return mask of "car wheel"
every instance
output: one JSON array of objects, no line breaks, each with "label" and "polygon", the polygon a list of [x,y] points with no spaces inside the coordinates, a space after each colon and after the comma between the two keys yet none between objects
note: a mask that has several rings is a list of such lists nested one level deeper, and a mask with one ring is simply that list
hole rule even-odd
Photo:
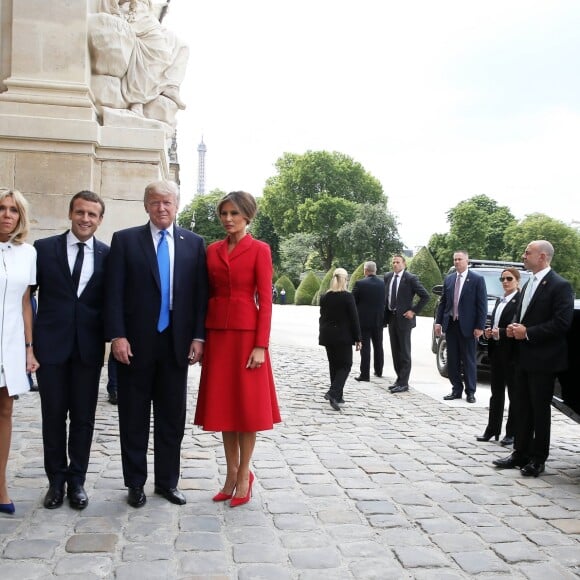
[{"label": "car wheel", "polygon": [[446,338],[441,338],[438,344],[436,356],[437,368],[441,376],[448,378],[447,352]]}]

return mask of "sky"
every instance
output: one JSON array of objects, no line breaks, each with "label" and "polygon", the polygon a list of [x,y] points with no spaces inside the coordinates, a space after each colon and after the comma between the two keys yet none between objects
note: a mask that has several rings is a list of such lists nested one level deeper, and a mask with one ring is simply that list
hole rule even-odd
[{"label": "sky", "polygon": [[267,179],[276,175],[275,163],[285,152],[338,151],[358,162],[381,183],[405,245],[410,248],[427,244],[431,234],[448,232],[447,211],[461,201],[482,193],[510,208],[517,220],[539,211],[568,224],[580,218],[580,4],[575,0],[300,0],[285,2],[277,0],[172,0],[163,23],[189,44],[190,56],[181,95],[188,108],[177,115],[182,205],[191,201],[197,189],[198,159],[197,147],[202,137],[206,145],[206,190],[244,190],[260,196]]}]

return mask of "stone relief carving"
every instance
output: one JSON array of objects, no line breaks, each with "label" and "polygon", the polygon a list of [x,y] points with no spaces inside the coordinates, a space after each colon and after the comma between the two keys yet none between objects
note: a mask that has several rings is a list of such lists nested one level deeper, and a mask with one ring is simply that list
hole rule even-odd
[{"label": "stone relief carving", "polygon": [[179,88],[184,77],[189,53],[188,47],[171,31],[162,26],[154,12],[152,0],[100,0],[99,12],[89,15],[88,26],[88,38],[92,72],[91,87],[104,124],[138,127],[162,127],[169,136],[175,127],[175,116],[178,110],[186,108],[179,95]]}]

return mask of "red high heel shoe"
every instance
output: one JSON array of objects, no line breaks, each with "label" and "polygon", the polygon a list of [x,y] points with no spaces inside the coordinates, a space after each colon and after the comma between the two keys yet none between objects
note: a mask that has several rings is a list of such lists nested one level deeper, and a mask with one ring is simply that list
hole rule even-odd
[{"label": "red high heel shoe", "polygon": [[243,497],[234,497],[231,499],[230,506],[235,507],[248,503],[250,501],[252,488],[254,477],[253,473],[250,470],[249,477],[249,485],[247,494]]},{"label": "red high heel shoe", "polygon": [[212,498],[214,502],[220,502],[228,500],[232,498],[234,494],[227,494],[220,491],[218,494],[217,494]]}]

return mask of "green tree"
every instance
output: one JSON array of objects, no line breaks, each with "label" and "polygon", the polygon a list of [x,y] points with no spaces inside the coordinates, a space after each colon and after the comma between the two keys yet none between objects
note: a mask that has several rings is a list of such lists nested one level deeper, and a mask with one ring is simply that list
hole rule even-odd
[{"label": "green tree", "polygon": [[320,286],[320,281],[312,271],[308,271],[296,291],[294,302],[298,305],[311,305],[313,298]]},{"label": "green tree", "polygon": [[348,286],[349,291],[352,291],[356,282],[364,277],[364,262],[363,262],[355,269],[350,277],[349,283]]},{"label": "green tree", "polygon": [[324,194],[316,200],[307,199],[298,209],[300,231],[312,234],[315,239],[314,245],[320,257],[324,269],[329,269],[337,252],[338,239],[337,235],[340,227],[354,218],[357,206],[354,202]]},{"label": "green tree", "polygon": [[[276,268],[280,267],[281,263],[280,256],[280,238],[276,233],[272,221],[265,213],[259,211],[252,222],[249,230],[254,237],[267,243],[268,243],[271,249],[273,265]],[[258,205],[260,201],[258,198]]]},{"label": "green tree", "polygon": [[313,299],[313,305],[320,305],[320,296],[329,290],[330,284],[335,268],[331,267],[326,273],[320,282],[320,286],[318,291]]},{"label": "green tree", "polygon": [[377,264],[378,272],[389,268],[390,257],[395,253],[402,251],[403,246],[399,236],[395,217],[386,209],[386,202],[377,204],[360,204],[357,208],[354,220],[343,225],[339,230],[337,236],[340,243],[340,252],[336,259],[348,269],[352,269],[360,263],[361,259],[373,261]]},{"label": "green tree", "polygon": [[576,293],[580,293],[580,271],[578,266],[580,262],[580,232],[560,221],[543,214],[537,213],[526,216],[522,221],[507,228],[504,234],[504,238],[510,259],[520,261],[524,250],[530,241],[539,240],[548,240],[554,247],[554,257],[551,264],[555,271],[570,281]]},{"label": "green tree", "polygon": [[209,194],[196,196],[179,214],[177,218],[177,222],[179,226],[191,230],[203,237],[207,245],[215,241],[225,238],[225,233],[220,221],[216,213],[216,209],[220,199],[226,194],[222,190],[214,189]]},{"label": "green tree", "polygon": [[285,298],[285,304],[293,304],[296,290],[294,285],[288,276],[283,275],[275,282],[275,287],[278,293],[278,302],[282,304],[281,295],[281,290],[284,289],[286,293]]},{"label": "green tree", "polygon": [[280,248],[280,259],[281,269],[292,279],[294,283],[298,283],[300,278],[301,273],[305,270],[309,260],[316,251],[315,246],[316,237],[311,234],[298,233],[289,236],[281,241]]},{"label": "green tree", "polygon": [[408,265],[408,271],[418,276],[419,280],[430,294],[430,300],[420,314],[422,316],[433,317],[438,300],[438,296],[432,293],[433,286],[443,283],[443,277],[436,262],[427,247],[422,247],[413,258]]},{"label": "green tree", "polygon": [[301,205],[307,200],[316,201],[324,195],[338,198],[355,203],[379,203],[383,198],[383,190],[379,181],[365,170],[361,165],[342,153],[321,151],[309,151],[301,155],[286,152],[276,163],[277,174],[267,180],[263,196],[263,209],[270,217],[278,234],[284,236],[301,231],[298,213]]},{"label": "green tree", "polygon": [[447,212],[447,220],[451,226],[448,234],[435,234],[431,237],[428,246],[441,271],[445,272],[452,264],[452,256],[454,251],[460,249],[468,251],[470,257],[493,260],[506,259],[507,250],[502,233],[510,226],[514,224],[516,220],[507,206],[501,206],[494,200],[485,195],[478,195],[461,202]]}]

